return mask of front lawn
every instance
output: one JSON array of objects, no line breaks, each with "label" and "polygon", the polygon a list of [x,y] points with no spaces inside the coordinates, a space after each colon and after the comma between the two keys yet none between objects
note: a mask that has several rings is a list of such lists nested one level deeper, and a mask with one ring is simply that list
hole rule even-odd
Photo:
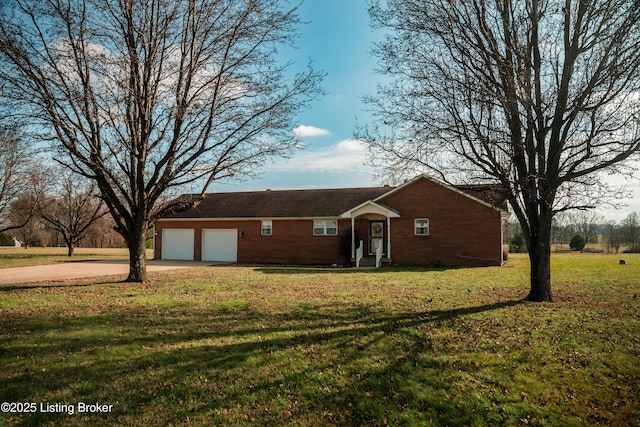
[{"label": "front lawn", "polygon": [[[528,290],[527,257],[513,254],[506,267],[459,269],[318,270],[269,267],[205,267],[150,274],[150,284],[113,283],[99,279],[24,285],[0,285],[0,402],[36,403],[34,413],[0,412],[0,425],[133,426],[204,425],[550,425],[640,425],[640,256],[625,254],[628,265],[618,265],[618,256],[583,254],[553,254],[554,304],[521,303]],[[78,413],[83,403],[105,405],[88,409],[109,411]]]}]

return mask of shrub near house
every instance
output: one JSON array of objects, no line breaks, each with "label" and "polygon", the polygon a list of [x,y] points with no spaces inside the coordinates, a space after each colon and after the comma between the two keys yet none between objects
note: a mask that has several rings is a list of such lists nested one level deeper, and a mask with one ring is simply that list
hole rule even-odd
[{"label": "shrub near house", "polygon": [[13,239],[8,235],[4,233],[0,233],[0,246],[14,246],[15,244]]}]

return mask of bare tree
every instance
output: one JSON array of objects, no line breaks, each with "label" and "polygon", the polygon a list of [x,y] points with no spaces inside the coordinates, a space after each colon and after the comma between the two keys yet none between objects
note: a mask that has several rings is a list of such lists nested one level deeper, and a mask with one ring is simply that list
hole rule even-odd
[{"label": "bare tree", "polygon": [[610,253],[614,250],[617,255],[622,242],[622,230],[615,220],[611,220],[604,223],[603,241],[608,253]]},{"label": "bare tree", "polygon": [[100,218],[89,227],[86,232],[86,236],[81,243],[89,247],[102,248],[118,248],[125,247],[125,243],[123,240],[121,235],[114,231],[115,223],[110,215],[107,215]]},{"label": "bare tree", "polygon": [[59,179],[58,188],[55,195],[47,199],[40,211],[40,215],[49,228],[60,233],[67,246],[69,258],[73,255],[75,245],[86,236],[87,229],[103,216],[109,213],[104,204],[99,198],[95,184],[91,182],[87,185],[83,185],[82,178],[69,172],[62,172]]},{"label": "bare tree", "polygon": [[568,244],[571,238],[575,233],[575,228],[573,222],[572,216],[570,212],[561,212],[553,216],[552,225],[552,243],[559,244],[563,245]]},{"label": "bare tree", "polygon": [[31,246],[39,246],[46,247],[49,243],[49,238],[44,223],[37,213],[45,196],[41,193],[31,191],[17,197],[13,202],[9,208],[8,217],[8,223],[19,225],[19,227],[14,225],[12,233],[15,233],[22,242],[25,249]]},{"label": "bare tree", "polygon": [[571,217],[576,233],[584,238],[585,243],[597,243],[597,232],[598,226],[604,221],[604,216],[596,212],[590,211],[582,210],[572,214]]},{"label": "bare tree", "polygon": [[529,300],[552,301],[550,262],[550,235],[553,215],[566,209],[591,207],[608,193],[598,172],[619,172],[640,149],[639,121],[640,117],[640,9],[636,0],[486,0],[468,1],[446,0],[378,0],[371,3],[370,14],[375,26],[388,30],[388,36],[374,49],[381,61],[381,71],[395,78],[367,100],[381,120],[359,133],[369,142],[374,164],[382,164],[392,174],[409,173],[416,169],[433,173],[450,182],[459,179],[486,180],[501,186],[524,232],[531,264]]},{"label": "bare tree", "polygon": [[23,195],[31,190],[36,173],[34,169],[33,152],[29,150],[28,141],[20,131],[17,125],[0,126],[0,232],[21,228],[26,225],[35,214],[37,206],[36,200],[18,217],[14,216],[9,217],[11,207]]},{"label": "bare tree", "polygon": [[36,169],[37,162],[30,162],[30,169],[19,173],[20,180],[14,182],[14,191],[16,191],[10,200],[10,204],[6,207],[6,213],[3,219],[4,225],[3,230],[13,230],[12,233],[16,233],[21,236],[21,240],[30,245],[38,244],[46,246],[47,240],[42,231],[43,227],[39,215],[41,209],[51,182],[51,178],[49,169],[41,165]]},{"label": "bare tree", "polygon": [[[130,258],[129,281],[144,281],[146,277],[145,240],[154,220],[164,213],[187,208],[201,200],[210,184],[215,180],[255,173],[268,156],[289,155],[300,143],[291,131],[295,114],[318,92],[317,85],[322,76],[310,69],[293,76],[289,65],[278,62],[275,54],[279,46],[292,43],[299,20],[295,9],[282,9],[283,2],[274,0],[12,0],[4,2],[0,22],[0,81],[4,82],[3,95],[13,101],[28,117],[35,117],[59,144],[59,160],[77,172],[95,181],[105,202],[129,248]],[[166,194],[188,185],[193,186],[200,196],[169,202]]]},{"label": "bare tree", "polygon": [[635,212],[631,212],[626,218],[621,221],[621,225],[623,229],[625,242],[630,245],[629,252],[640,252],[640,244],[639,240],[640,232],[640,215]]}]

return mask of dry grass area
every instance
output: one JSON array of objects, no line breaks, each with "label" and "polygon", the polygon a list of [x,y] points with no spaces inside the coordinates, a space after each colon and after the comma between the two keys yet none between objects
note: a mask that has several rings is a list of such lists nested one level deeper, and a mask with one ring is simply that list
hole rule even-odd
[{"label": "dry grass area", "polygon": [[[553,274],[556,303],[526,303],[528,269],[526,256],[513,255],[506,267],[457,269],[381,269],[368,271],[263,267],[204,267],[151,274],[151,283],[144,285],[99,280],[0,286],[0,402],[62,403],[76,412],[0,413],[0,425],[37,426],[297,425],[302,426],[335,425],[640,425],[640,299],[640,256],[626,254],[628,265],[620,267],[615,256],[584,254],[553,254]],[[79,402],[113,405],[109,413],[77,413]]]},{"label": "dry grass area", "polygon": [[[39,247],[20,248],[0,246],[0,269],[4,268],[21,267],[36,265],[44,265],[65,262],[103,260],[125,260],[129,257],[127,248],[76,248],[72,257],[67,257],[67,247],[49,247],[45,248]],[[147,259],[153,258],[153,250],[147,250]]]}]

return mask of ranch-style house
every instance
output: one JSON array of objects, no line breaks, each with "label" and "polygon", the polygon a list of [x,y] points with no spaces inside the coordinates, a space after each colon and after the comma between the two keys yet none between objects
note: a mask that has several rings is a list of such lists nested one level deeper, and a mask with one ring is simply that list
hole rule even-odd
[{"label": "ranch-style house", "polygon": [[504,200],[494,187],[478,185],[451,186],[429,177],[422,175],[397,187],[352,188],[211,193],[191,209],[161,218],[155,223],[154,242],[154,257],[158,259],[236,262],[246,264],[290,264],[379,266],[383,265],[414,266],[499,266],[502,261],[502,223],[507,212]]}]

